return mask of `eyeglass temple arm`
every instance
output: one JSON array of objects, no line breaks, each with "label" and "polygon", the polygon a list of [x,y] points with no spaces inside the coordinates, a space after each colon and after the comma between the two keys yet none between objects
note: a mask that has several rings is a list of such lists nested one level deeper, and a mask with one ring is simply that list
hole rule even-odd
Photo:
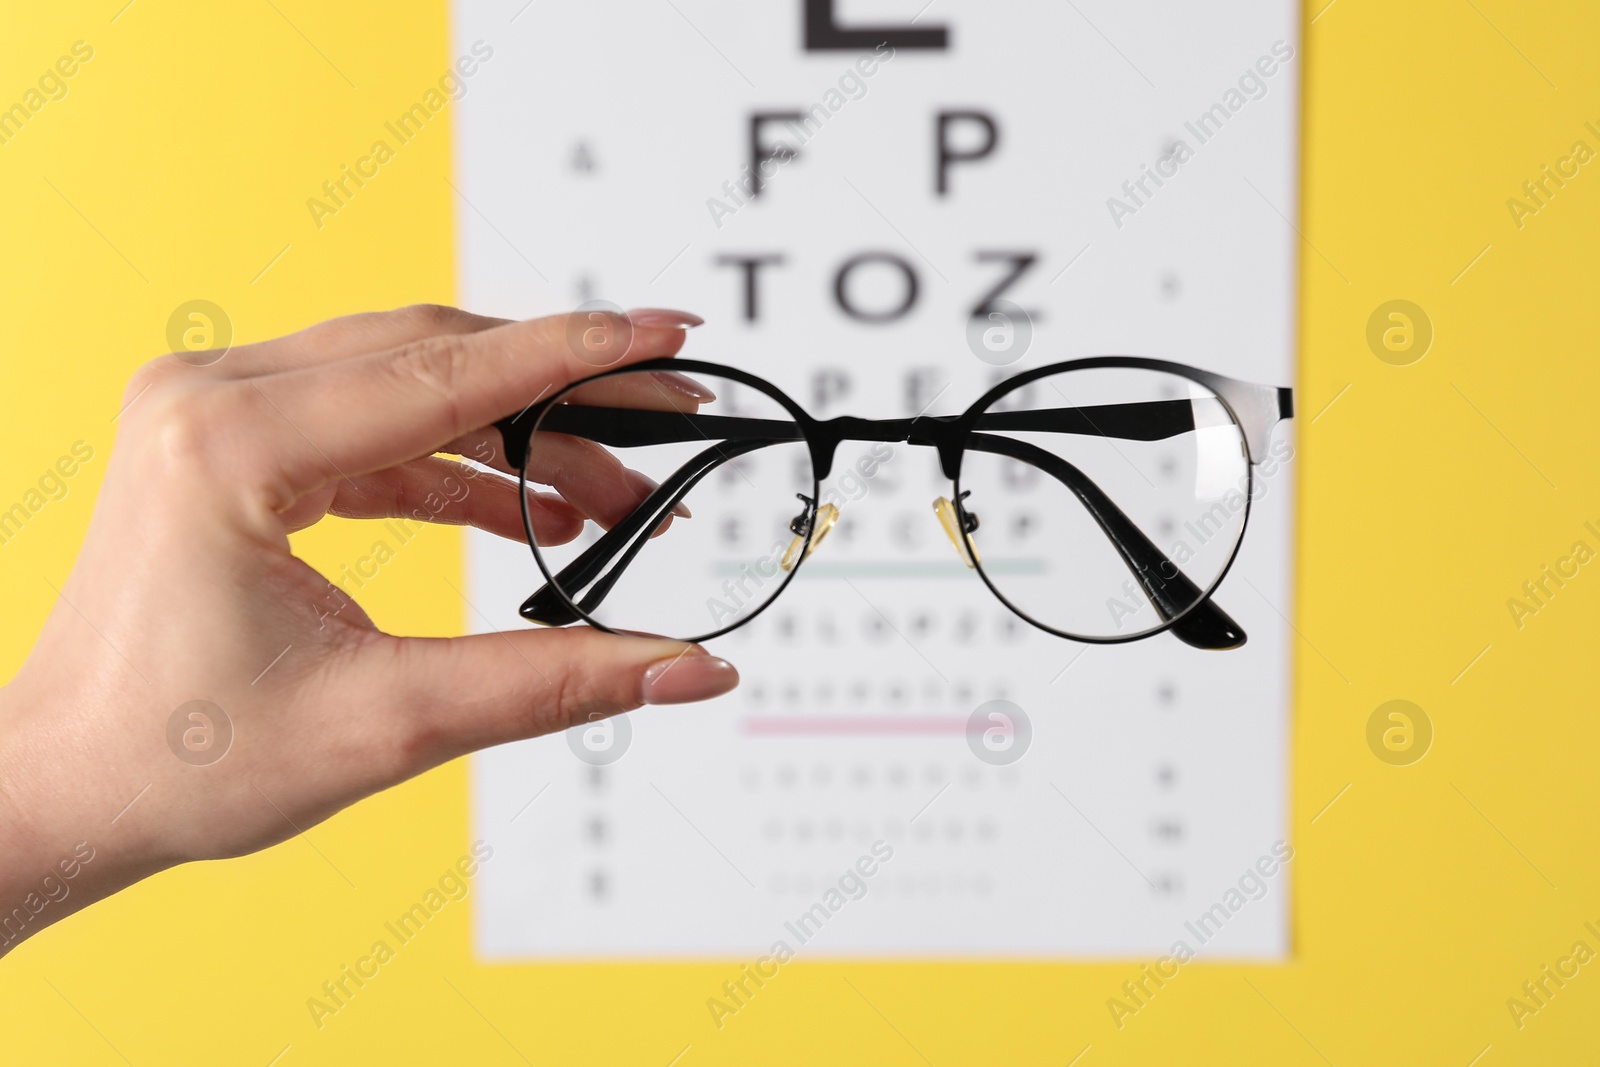
[{"label": "eyeglass temple arm", "polygon": [[[1219,650],[1239,647],[1247,640],[1244,630],[1209,598],[1200,603],[1201,591],[1160,551],[1110,498],[1076,466],[1036,446],[1002,437],[976,433],[969,439],[968,448],[1004,455],[1036,466],[1069,487],[1102,529],[1164,621],[1183,615],[1171,629],[1175,636],[1194,647]],[[671,510],[699,482],[720,464],[781,441],[768,438],[715,445],[694,456],[627,516],[524,602],[520,613],[527,619],[549,625],[565,625],[582,617],[562,598],[557,588],[576,590],[594,583],[577,603],[585,613],[595,610]]]},{"label": "eyeglass temple arm", "polygon": [[1007,456],[1039,468],[1068,487],[1101,528],[1164,621],[1182,616],[1170,629],[1174,636],[1194,647],[1211,650],[1237,649],[1247,641],[1246,632],[1213,601],[1194,584],[1089,477],[1073,464],[1030,443],[975,432],[967,441],[967,449]]},{"label": "eyeglass temple arm", "polygon": [[[568,433],[611,447],[630,447],[704,440],[799,440],[804,435],[794,421],[703,414],[692,412],[558,404],[545,412],[539,420],[539,432]],[[1195,429],[1192,404],[1188,399],[986,413],[977,418],[974,429],[1013,432],[1054,432],[1144,441],[1166,439]],[[855,426],[874,430],[873,439],[905,441],[919,419],[890,419],[886,420],[851,420]]]},{"label": "eyeglass temple arm", "polygon": [[[718,443],[695,455],[625,517],[521,604],[520,614],[531,621],[549,625],[567,625],[583,617],[562,598],[558,588],[577,590],[594,583],[577,603],[585,613],[595,610],[670,512],[700,481],[722,464],[740,456],[780,442],[771,438]],[[615,558],[617,563],[602,577],[602,572]]]},{"label": "eyeglass temple arm", "polygon": [[1147,441],[1163,440],[1196,429],[1193,402],[1186,399],[1075,406],[1005,411],[988,411],[978,417],[973,429],[1013,432],[1052,432],[1106,437],[1124,440]]}]

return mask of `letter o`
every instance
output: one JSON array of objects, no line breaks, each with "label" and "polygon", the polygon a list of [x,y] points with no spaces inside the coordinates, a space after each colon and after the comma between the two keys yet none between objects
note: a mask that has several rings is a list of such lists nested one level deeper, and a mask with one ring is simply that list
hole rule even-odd
[{"label": "letter o", "polygon": [[[858,321],[876,324],[890,323],[904,317],[918,300],[919,288],[917,276],[913,267],[901,257],[885,252],[866,252],[852,257],[843,263],[836,274],[834,289],[836,302],[842,311]],[[904,280],[904,295],[899,307],[880,311],[864,310],[854,305],[849,298],[848,281],[855,269],[869,263],[887,264],[898,269]]]}]

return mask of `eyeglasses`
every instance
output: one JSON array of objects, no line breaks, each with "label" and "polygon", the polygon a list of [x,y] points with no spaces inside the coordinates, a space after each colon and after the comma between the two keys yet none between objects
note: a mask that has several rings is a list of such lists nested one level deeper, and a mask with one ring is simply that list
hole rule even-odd
[{"label": "eyeglasses", "polygon": [[[1167,631],[1195,648],[1232,650],[1246,641],[1244,630],[1210,598],[1236,557],[1254,494],[1255,467],[1266,458],[1274,425],[1293,414],[1291,389],[1252,384],[1178,363],[1110,355],[1060,363],[1023,372],[993,387],[960,415],[874,420],[845,416],[819,421],[764,379],[734,368],[684,359],[651,360],[586,379],[498,424],[510,461],[520,468],[524,528],[545,583],[520,606],[523,618],[550,626],[585,621],[598,628],[702,641],[744,625],[772,603],[836,526],[841,500],[821,492],[845,441],[874,445],[848,473],[869,478],[897,444],[934,448],[951,492],[933,501],[933,512],[963,566],[974,571],[1006,607],[1045,632],[1086,643],[1121,643]],[[541,535],[532,512],[533,492],[560,482],[569,501],[598,520],[589,537],[570,538],[571,528]],[[618,505],[616,485],[632,487]]]}]

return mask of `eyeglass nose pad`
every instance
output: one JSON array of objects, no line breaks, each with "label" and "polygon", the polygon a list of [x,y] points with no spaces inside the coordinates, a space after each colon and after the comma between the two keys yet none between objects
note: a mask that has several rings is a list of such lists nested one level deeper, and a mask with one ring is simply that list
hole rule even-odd
[{"label": "eyeglass nose pad", "polygon": [[802,556],[801,549],[806,545],[808,530],[803,516],[792,523],[790,528],[796,535],[781,558],[780,565],[784,572],[792,571],[800,561],[810,556],[822,542],[837,522],[841,511],[834,503],[827,503],[818,508],[814,522],[815,532]]},{"label": "eyeglass nose pad", "polygon": [[977,516],[970,513],[966,515],[967,521],[965,531],[955,504],[946,497],[941,496],[934,500],[932,506],[939,523],[965,565],[972,570],[981,560],[969,534],[978,527]]}]

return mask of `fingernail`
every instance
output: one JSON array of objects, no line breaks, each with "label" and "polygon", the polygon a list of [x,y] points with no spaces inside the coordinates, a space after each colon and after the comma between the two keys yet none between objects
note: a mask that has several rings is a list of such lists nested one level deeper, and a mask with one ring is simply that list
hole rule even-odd
[{"label": "fingernail", "polygon": [[647,704],[656,705],[685,703],[705,700],[727,693],[737,686],[740,679],[737,671],[731,663],[695,649],[680,656],[653,664],[644,672],[641,689],[641,699]]},{"label": "fingernail", "polygon": [[691,328],[703,324],[703,318],[690,312],[675,309],[655,308],[641,308],[629,311],[627,315],[631,322],[638,326],[672,328]]},{"label": "fingernail", "polygon": [[[627,469],[624,473],[640,504],[659,488],[659,483],[637,470]],[[692,518],[692,513],[681,500],[672,508],[671,513],[685,518]]]},{"label": "fingernail", "polygon": [[716,394],[705,385],[681,373],[669,371],[654,372],[654,377],[665,386],[697,402],[708,402],[716,399]]}]

